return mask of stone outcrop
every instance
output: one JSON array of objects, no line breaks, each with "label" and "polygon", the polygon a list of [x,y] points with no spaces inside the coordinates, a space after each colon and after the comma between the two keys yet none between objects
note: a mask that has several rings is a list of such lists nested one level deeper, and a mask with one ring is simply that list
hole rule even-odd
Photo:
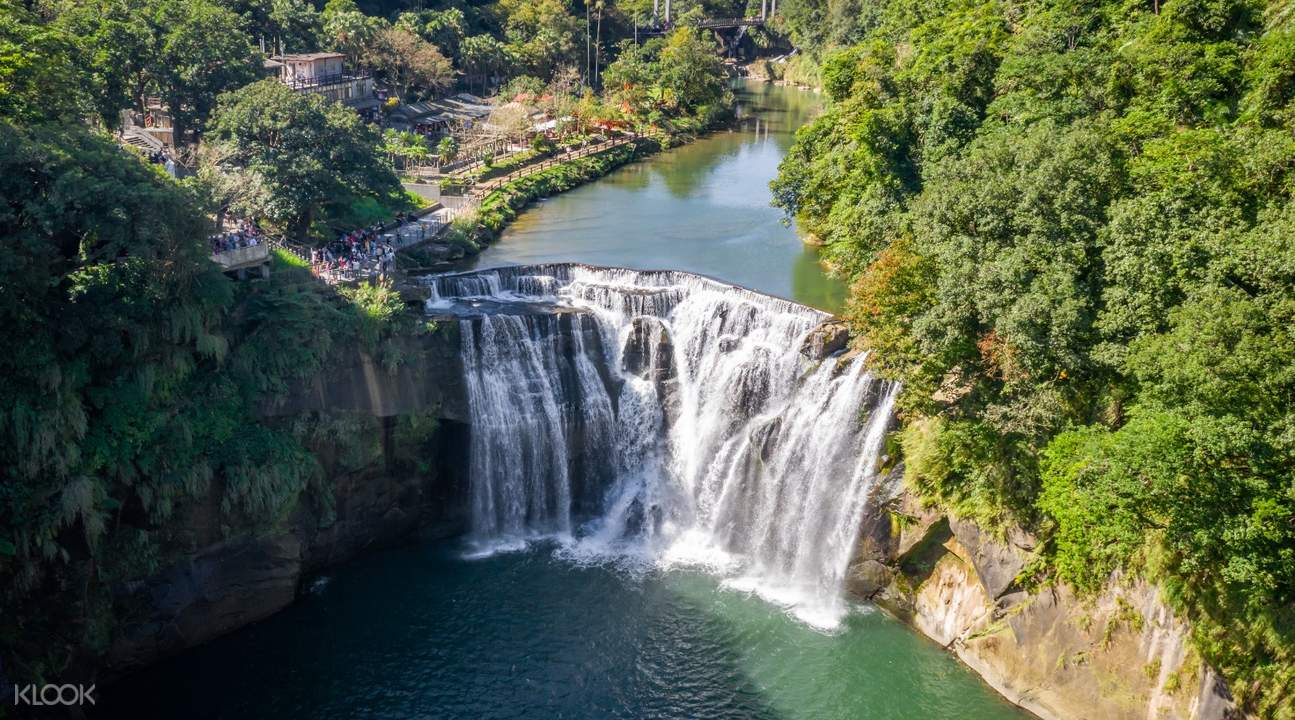
[{"label": "stone outcrop", "polygon": [[843,320],[833,318],[824,321],[811,331],[806,337],[801,346],[800,351],[803,356],[815,360],[821,360],[845,349],[849,343],[850,337],[848,326]]},{"label": "stone outcrop", "polygon": [[216,544],[144,581],[130,584],[119,593],[120,600],[146,603],[151,610],[147,617],[128,625],[109,650],[109,667],[120,670],[146,664],[165,654],[206,642],[230,630],[267,617],[285,607],[295,599],[302,570],[300,540],[291,533],[236,540]]},{"label": "stone outcrop", "polygon": [[[222,508],[218,478],[205,500],[184,505],[166,548],[173,553],[160,571],[145,579],[118,584],[112,591],[123,625],[112,641],[99,680],[109,682],[116,676],[262,619],[292,604],[310,578],[367,550],[398,544],[414,537],[449,537],[466,531],[469,412],[461,355],[460,319],[439,319],[436,331],[394,340],[374,356],[359,348],[338,348],[325,370],[262,403],[261,414],[275,423],[313,423],[318,432],[305,434],[321,467],[325,492],[302,492],[290,514],[269,531],[251,532]],[[600,348],[603,338],[583,312],[544,312],[552,321],[536,325],[554,333],[560,352],[572,354],[582,347]],[[646,351],[669,351],[668,338],[656,335]],[[571,463],[593,462],[571,450]],[[609,369],[597,368],[610,383]],[[423,429],[411,436],[410,426]]]},{"label": "stone outcrop", "polygon": [[985,533],[973,522],[957,518],[949,518],[950,529],[969,558],[980,584],[990,599],[997,601],[1015,587],[1015,580],[1024,568],[1027,560],[1034,549],[1034,539],[1018,529],[1013,528],[1004,542],[999,542]]},{"label": "stone outcrop", "polygon": [[415,536],[438,537],[462,533],[466,516],[464,478],[454,473],[457,449],[465,444],[463,427],[449,421],[437,428],[434,439],[446,459],[426,473],[402,466],[393,456],[398,452],[390,423],[376,423],[365,431],[367,441],[384,449],[366,466],[347,470],[325,457],[325,475],[332,488],[332,506],[323,509],[303,501],[281,528],[269,534],[222,537],[220,527],[225,518],[214,492],[208,502],[186,509],[187,536],[176,540],[195,549],[148,579],[122,584],[114,589],[115,601],[127,620],[105,658],[105,680],[268,617],[294,602],[305,580],[364,551],[395,545]]},{"label": "stone outcrop", "polygon": [[1155,586],[1115,576],[1096,598],[1079,598],[1064,584],[1027,590],[1019,580],[1035,549],[1033,538],[1018,530],[997,538],[967,520],[935,513],[904,492],[868,520],[851,573],[851,591],[874,602],[954,653],[1010,701],[1046,720],[1227,720],[1236,713],[1224,683],[1189,646],[1189,626],[1164,605]]},{"label": "stone outcrop", "polygon": [[438,416],[464,422],[468,419],[467,403],[459,354],[459,329],[457,323],[442,321],[434,332],[414,337],[393,340],[385,352],[398,358],[390,368],[383,361],[355,347],[339,350],[326,370],[295,385],[282,397],[267,399],[262,408],[262,415],[281,417],[313,412],[356,412],[380,418],[433,412]]}]

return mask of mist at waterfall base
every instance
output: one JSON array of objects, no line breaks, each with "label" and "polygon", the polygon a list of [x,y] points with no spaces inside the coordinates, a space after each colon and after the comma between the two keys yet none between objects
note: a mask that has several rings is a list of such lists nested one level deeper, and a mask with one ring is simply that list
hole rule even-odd
[{"label": "mist at waterfall base", "polygon": [[872,377],[863,354],[818,358],[801,351],[827,314],[796,304],[681,272],[646,272],[567,264],[517,267],[430,278],[430,310],[459,319],[471,428],[470,473],[472,556],[522,549],[537,539],[557,542],[561,556],[575,563],[612,562],[632,572],[695,566],[723,576],[730,587],[754,592],[820,629],[834,629],[846,614],[843,584],[867,501],[877,492],[881,449],[898,386]]}]

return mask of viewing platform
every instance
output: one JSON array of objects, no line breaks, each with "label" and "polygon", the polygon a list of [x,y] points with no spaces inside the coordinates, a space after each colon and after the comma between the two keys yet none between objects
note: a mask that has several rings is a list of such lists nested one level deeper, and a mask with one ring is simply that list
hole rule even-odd
[{"label": "viewing platform", "polygon": [[259,268],[260,275],[263,279],[269,277],[271,259],[270,254],[270,246],[267,242],[256,245],[232,249],[210,255],[212,261],[221,266],[223,273],[237,273],[237,277],[241,280],[246,278],[249,271]]}]

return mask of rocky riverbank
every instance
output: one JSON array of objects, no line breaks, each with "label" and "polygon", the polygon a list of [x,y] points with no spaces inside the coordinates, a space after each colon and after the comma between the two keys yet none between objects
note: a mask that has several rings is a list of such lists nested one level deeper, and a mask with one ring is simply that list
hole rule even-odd
[{"label": "rocky riverbank", "polygon": [[[1007,699],[1046,720],[1223,720],[1237,716],[1226,683],[1191,649],[1189,625],[1165,606],[1156,587],[1138,579],[1114,577],[1097,597],[1081,598],[1065,585],[1029,587],[1021,581],[1036,551],[1034,538],[1019,530],[997,538],[971,523],[924,505],[902,489],[889,500],[871,507],[851,570],[850,591],[858,597],[872,601],[955,654]],[[902,465],[892,470],[891,487],[901,487]]]}]

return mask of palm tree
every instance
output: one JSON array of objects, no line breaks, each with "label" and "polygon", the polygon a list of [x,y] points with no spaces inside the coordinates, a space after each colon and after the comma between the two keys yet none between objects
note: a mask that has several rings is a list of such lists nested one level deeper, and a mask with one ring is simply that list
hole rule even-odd
[{"label": "palm tree", "polygon": [[436,153],[442,165],[453,161],[458,152],[458,142],[453,136],[444,136],[438,143],[436,149]]},{"label": "palm tree", "polygon": [[606,0],[596,0],[595,4],[597,9],[597,28],[595,36],[594,51],[594,63],[593,86],[597,87],[599,83],[601,46],[600,42],[601,30],[601,23]]}]

